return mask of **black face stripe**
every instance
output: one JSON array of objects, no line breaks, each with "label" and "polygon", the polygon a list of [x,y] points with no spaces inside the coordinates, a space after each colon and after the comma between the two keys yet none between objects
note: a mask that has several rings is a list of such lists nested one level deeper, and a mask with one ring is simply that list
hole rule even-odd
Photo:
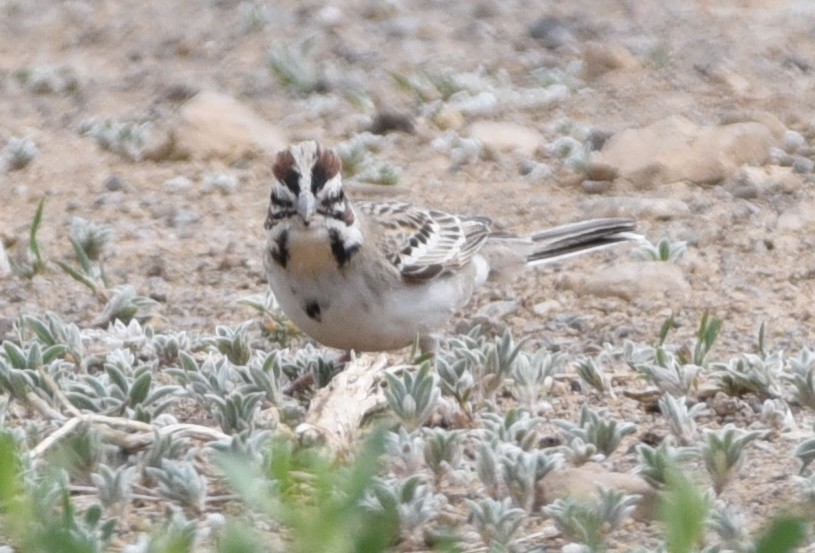
[{"label": "black face stripe", "polygon": [[290,256],[288,245],[288,232],[284,230],[278,237],[270,252],[272,259],[284,268],[286,267]]},{"label": "black face stripe", "polygon": [[284,180],[284,184],[296,195],[298,195],[300,191],[300,174],[292,169],[286,175]]},{"label": "black face stripe", "polygon": [[278,194],[277,191],[273,191],[271,197],[271,203],[277,207],[288,208],[293,208],[294,206],[293,202],[289,199]]},{"label": "black face stripe", "polygon": [[332,253],[337,263],[338,267],[343,267],[360,249],[360,244],[353,244],[347,247],[343,242],[337,229],[331,228],[329,231],[330,244]]},{"label": "black face stripe", "polygon": [[318,162],[312,167],[311,176],[311,186],[312,192],[316,195],[319,191],[323,189],[327,181],[327,175],[325,169],[322,164]]},{"label": "black face stripe", "polygon": [[318,302],[312,300],[305,304],[304,309],[308,317],[318,322],[322,321],[321,320],[321,308]]}]

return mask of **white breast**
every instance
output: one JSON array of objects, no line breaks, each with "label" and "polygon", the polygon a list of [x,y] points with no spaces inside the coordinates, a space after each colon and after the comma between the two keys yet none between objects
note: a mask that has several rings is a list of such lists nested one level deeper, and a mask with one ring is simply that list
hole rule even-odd
[{"label": "white breast", "polygon": [[400,348],[412,344],[417,336],[424,336],[444,326],[458,309],[468,301],[472,291],[474,274],[467,270],[423,282],[409,283],[402,281],[397,273],[377,264],[363,251],[358,252],[347,265],[339,269],[330,250],[329,242],[316,228],[314,232],[300,233],[289,244],[290,257],[285,269],[271,259],[267,247],[266,264],[271,288],[286,315],[304,332],[324,345],[347,350],[378,351]]}]

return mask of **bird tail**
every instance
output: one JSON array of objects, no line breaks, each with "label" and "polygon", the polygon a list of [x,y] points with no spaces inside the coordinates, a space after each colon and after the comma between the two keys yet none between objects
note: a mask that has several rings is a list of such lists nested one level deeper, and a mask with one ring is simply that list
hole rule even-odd
[{"label": "bird tail", "polygon": [[627,241],[639,241],[644,240],[642,236],[633,232],[635,228],[635,222],[629,219],[617,218],[608,218],[584,221],[577,223],[563,225],[532,234],[528,238],[531,242],[531,248],[526,260],[527,265],[536,265],[553,262],[563,259],[611,247]]}]

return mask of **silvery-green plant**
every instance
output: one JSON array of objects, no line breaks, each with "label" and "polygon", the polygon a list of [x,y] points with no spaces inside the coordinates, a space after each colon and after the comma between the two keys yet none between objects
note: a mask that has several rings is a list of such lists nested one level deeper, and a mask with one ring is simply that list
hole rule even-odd
[{"label": "silvery-green plant", "polygon": [[798,445],[794,451],[794,456],[798,458],[802,465],[799,471],[799,474],[803,474],[806,469],[815,459],[815,438],[810,438],[805,440]]},{"label": "silvery-green plant", "polygon": [[560,371],[564,361],[564,356],[559,353],[554,353],[543,348],[530,355],[522,351],[512,366],[511,375],[513,379],[516,398],[530,411],[535,411],[539,400],[552,386],[554,375]]},{"label": "silvery-green plant", "polygon": [[775,431],[790,430],[797,428],[793,414],[786,402],[781,399],[766,399],[762,405],[760,414],[761,420],[767,424]]},{"label": "silvery-green plant", "polygon": [[424,462],[433,472],[438,482],[445,473],[458,467],[461,455],[461,431],[438,428],[423,428],[423,454]]},{"label": "silvery-green plant", "polygon": [[184,386],[198,401],[205,402],[204,398],[207,394],[226,395],[233,391],[237,386],[239,375],[235,367],[223,356],[216,354],[210,355],[200,363],[189,353],[183,351],[179,353],[180,367],[167,369],[163,372],[172,376]]},{"label": "silvery-green plant", "polygon": [[63,322],[58,315],[48,311],[42,318],[30,316],[24,316],[22,320],[24,327],[32,331],[40,343],[47,347],[60,345],[65,347],[64,355],[67,360],[80,364],[84,353],[81,334],[76,324]]},{"label": "silvery-green plant", "polygon": [[559,448],[570,465],[575,466],[579,466],[589,462],[598,462],[604,459],[605,455],[598,453],[597,446],[592,443],[587,443],[579,437],[573,436],[566,445]]},{"label": "silvery-green plant", "polygon": [[439,376],[440,387],[443,393],[454,398],[459,406],[466,414],[471,415],[471,410],[469,400],[475,388],[475,382],[472,374],[469,369],[469,364],[467,359],[463,358],[451,359],[447,359],[441,355],[436,356],[436,371]]},{"label": "silvery-green plant", "polygon": [[235,329],[229,327],[220,325],[216,327],[216,334],[213,340],[213,344],[222,354],[226,355],[229,361],[235,365],[243,366],[251,359],[252,351],[249,341],[248,331],[253,321],[248,321],[241,324]]},{"label": "silvery-green plant", "polygon": [[525,410],[514,408],[509,408],[502,418],[501,414],[487,412],[479,414],[478,419],[488,440],[495,443],[509,443],[517,446],[525,451],[530,451],[538,444],[538,434],[536,428],[540,420],[532,416]]},{"label": "silvery-green plant", "polygon": [[723,502],[718,502],[711,508],[707,523],[709,528],[713,530],[722,542],[727,550],[741,552],[751,551],[750,540],[748,532],[748,522],[743,512],[733,506],[724,504]]},{"label": "silvery-green plant", "polygon": [[423,466],[425,443],[423,436],[418,431],[408,432],[404,426],[400,426],[398,430],[389,432],[385,435],[385,441],[386,451],[391,458],[401,460],[406,474],[416,474]]},{"label": "silvery-green plant", "polygon": [[122,465],[117,467],[112,467],[100,462],[97,468],[97,472],[91,473],[90,477],[92,482],[96,487],[99,500],[104,507],[118,506],[122,508],[129,503],[132,492],[132,478],[136,468],[135,466]]},{"label": "silvery-green plant", "polygon": [[662,349],[661,363],[648,363],[635,365],[636,370],[647,377],[658,387],[661,392],[677,396],[686,396],[696,387],[700,366],[692,364],[683,364],[672,354]]},{"label": "silvery-green plant", "polygon": [[238,176],[228,173],[217,172],[206,175],[204,179],[204,187],[209,190],[215,191],[225,195],[233,194],[237,190],[239,182]]},{"label": "silvery-green plant", "polygon": [[268,461],[270,442],[273,438],[273,433],[265,430],[245,430],[234,434],[226,440],[221,440],[209,443],[205,449],[221,454],[225,454],[244,459],[252,463],[262,463]]},{"label": "silvery-green plant", "polygon": [[101,122],[92,122],[87,125],[87,132],[103,150],[109,151],[131,161],[139,161],[143,158],[150,130],[150,123],[122,122],[111,119],[107,119]]},{"label": "silvery-green plant", "polygon": [[428,103],[434,100],[447,100],[456,93],[466,91],[467,87],[464,81],[464,76],[448,72],[434,72],[423,71],[409,75],[391,72],[391,77],[398,87],[415,95],[418,100],[423,103]]},{"label": "silvery-green plant", "polygon": [[144,422],[149,422],[169,408],[175,401],[174,395],[181,389],[177,386],[167,385],[153,387],[153,372],[156,367],[152,364],[144,364],[134,367],[134,358],[128,350],[115,350],[108,355],[104,365],[105,375],[82,375],[78,379],[69,381],[64,384],[66,397],[77,407],[99,413],[120,416],[124,415],[132,419]]},{"label": "silvery-green plant", "polygon": [[269,70],[282,86],[300,95],[307,95],[324,90],[327,86],[321,70],[318,66],[312,53],[314,41],[309,38],[297,44],[276,46],[270,49],[267,56]]},{"label": "silvery-green plant", "polygon": [[274,351],[268,353],[256,352],[250,361],[243,367],[239,367],[237,370],[245,384],[239,389],[243,392],[262,392],[266,400],[276,406],[282,406],[285,401],[282,386],[286,381],[281,364],[281,355],[279,351]]},{"label": "silvery-green plant", "polygon": [[73,217],[69,229],[69,236],[73,244],[84,252],[85,256],[92,261],[98,261],[113,238],[113,228],[107,225],[99,225],[79,217]]},{"label": "silvery-green plant", "polygon": [[12,137],[0,153],[0,169],[13,170],[18,170],[28,165],[38,154],[38,149],[35,143],[30,139],[26,138]]},{"label": "silvery-green plant", "polygon": [[720,430],[705,430],[705,440],[701,448],[701,456],[714,488],[718,496],[741,465],[743,461],[743,452],[745,447],[761,436],[761,432],[755,431],[743,431],[736,428],[732,425],[728,425]]},{"label": "silvery-green plant", "polygon": [[[469,333],[449,340],[441,355],[440,369],[446,373],[441,376],[448,390],[463,392],[468,399],[473,391],[478,391],[478,399],[487,400],[494,395],[510,374],[517,357],[520,353],[523,341],[516,343],[508,329],[501,337],[490,342],[480,335],[480,329],[477,327]],[[474,380],[474,388],[467,387]]]},{"label": "silvery-green plant", "polygon": [[55,94],[60,95],[76,91],[79,87],[79,80],[74,69],[70,66],[58,65],[43,65],[17,70],[14,75],[17,81],[27,90],[35,94]]},{"label": "silvery-green plant", "polygon": [[103,253],[113,236],[113,229],[106,225],[98,225],[79,217],[74,217],[69,228],[69,239],[73,248],[75,256],[79,264],[79,268],[74,268],[66,263],[57,261],[57,265],[75,280],[86,286],[97,295],[103,296],[103,291],[110,286],[101,258]]},{"label": "silvery-green plant", "polygon": [[801,350],[798,357],[787,359],[790,374],[785,373],[784,376],[787,380],[791,381],[795,389],[795,398],[798,403],[803,406],[815,409],[815,352],[806,347]]},{"label": "silvery-green plant", "polygon": [[399,183],[402,173],[402,169],[396,166],[382,162],[381,161],[380,163],[372,164],[360,171],[355,176],[356,180],[369,183],[389,186],[393,186]]},{"label": "silvery-green plant", "polygon": [[415,374],[405,370],[400,378],[386,371],[385,376],[388,385],[384,392],[390,407],[400,420],[410,431],[419,427],[427,420],[434,409],[440,395],[441,391],[432,372],[430,363],[424,363]]},{"label": "silvery-green plant", "polygon": [[476,362],[475,367],[481,370],[476,373],[476,382],[481,388],[481,394],[483,398],[491,397],[503,383],[510,373],[525,341],[516,342],[508,328],[500,338],[496,339],[493,343],[489,343],[482,349],[483,357]]},{"label": "silvery-green plant", "polygon": [[509,498],[500,501],[490,498],[485,498],[478,501],[465,500],[471,512],[471,523],[490,552],[508,551],[515,535],[526,517],[526,513],[523,509],[512,507]]},{"label": "silvery-green plant", "polygon": [[135,289],[128,285],[115,287],[108,302],[104,308],[100,320],[107,322],[111,322],[120,321],[126,325],[133,320],[139,321],[149,319],[152,315],[153,309],[158,306],[158,302],[150,298],[145,297],[138,294]]},{"label": "silvery-green plant", "polygon": [[599,392],[602,393],[608,392],[611,388],[611,383],[602,367],[593,358],[586,358],[576,362],[574,366],[577,373],[580,376],[581,380]]},{"label": "silvery-green plant", "polygon": [[422,483],[421,476],[414,475],[402,480],[387,480],[375,479],[371,488],[371,495],[362,503],[373,511],[397,513],[400,531],[403,536],[408,537],[422,525],[432,519],[446,502],[446,498],[440,494],[434,494],[428,485]]},{"label": "silvery-green plant", "polygon": [[711,377],[719,388],[728,395],[741,396],[752,393],[762,398],[775,398],[781,396],[781,382],[784,365],[781,352],[776,352],[767,357],[746,353],[725,363],[711,363]]},{"label": "silvery-green plant", "polygon": [[585,501],[570,497],[563,499],[558,499],[543,509],[544,513],[551,517],[557,526],[564,534],[566,538],[585,544],[591,552],[602,551],[606,536],[610,531],[618,527],[627,516],[635,509],[640,496],[608,489],[602,486],[598,486],[597,495]]},{"label": "silvery-green plant", "polygon": [[261,30],[274,20],[274,12],[268,4],[263,4],[255,2],[243,2],[238,6],[243,28],[247,31],[257,31]]},{"label": "silvery-green plant", "polygon": [[254,417],[265,395],[263,392],[249,392],[245,393],[235,390],[226,395],[208,393],[205,397],[208,402],[208,407],[224,432],[228,434],[254,429]]},{"label": "silvery-green plant", "polygon": [[311,344],[307,344],[293,351],[286,350],[281,357],[281,368],[284,374],[293,382],[300,377],[308,374],[312,375],[317,388],[321,388],[327,385],[331,380],[345,365],[330,357],[324,349],[315,347]]},{"label": "silvery-green plant", "polygon": [[675,397],[668,393],[663,394],[658,403],[660,411],[667,422],[672,434],[678,441],[680,445],[688,446],[694,444],[697,436],[697,429],[695,419],[700,416],[708,413],[708,409],[704,403],[696,403],[689,409],[687,405],[687,401],[685,397]]},{"label": "silvery-green plant", "polygon": [[154,334],[149,339],[149,345],[157,359],[160,365],[172,365],[179,362],[179,356],[180,352],[189,350],[192,345],[189,335],[184,331],[163,334]]},{"label": "silvery-green plant", "polygon": [[169,518],[163,521],[159,528],[141,540],[135,545],[129,546],[123,549],[123,553],[177,553],[191,553],[194,549],[199,532],[196,519],[188,520],[176,509],[171,509]]},{"label": "silvery-green plant", "polygon": [[62,374],[73,369],[74,365],[60,358],[65,352],[66,348],[61,345],[42,347],[39,342],[32,342],[22,347],[9,340],[5,340],[0,349],[0,390],[4,390],[13,398],[19,401],[28,402],[28,393],[33,393],[41,397],[49,398],[53,394],[40,371],[42,370],[55,381],[59,380]]},{"label": "silvery-green plant", "polygon": [[632,254],[639,259],[645,261],[650,261],[675,262],[680,260],[687,251],[687,242],[683,241],[672,242],[667,237],[662,239],[655,245],[645,239],[643,245],[632,250]]},{"label": "silvery-green plant", "polygon": [[145,467],[145,473],[155,480],[157,484],[156,490],[162,496],[198,513],[204,512],[207,499],[207,482],[190,462],[163,459],[160,467]]},{"label": "silvery-green plant", "polygon": [[189,439],[172,434],[166,433],[160,433],[156,427],[153,431],[154,436],[149,448],[139,454],[139,463],[140,469],[143,474],[146,467],[152,467],[160,469],[162,461],[166,459],[172,459],[176,460],[181,459],[184,454],[189,451],[191,447],[191,443]]},{"label": "silvery-green plant", "polygon": [[633,423],[619,421],[608,416],[605,410],[593,410],[585,403],[582,408],[578,424],[563,420],[554,421],[558,426],[563,429],[569,438],[576,437],[587,443],[595,445],[598,451],[607,457],[617,448],[624,437],[635,432],[637,427]]},{"label": "silvery-green plant", "polygon": [[503,453],[498,457],[503,481],[514,504],[532,514],[536,508],[536,495],[538,483],[548,474],[560,465],[561,459],[560,454],[547,454],[540,450],[528,452],[515,448],[503,448]]},{"label": "silvery-green plant", "polygon": [[644,443],[636,446],[639,461],[636,471],[653,487],[660,490],[667,487],[673,472],[682,462],[698,456],[699,452],[696,448],[688,447],[674,447],[669,439],[665,439],[656,449]]},{"label": "silvery-green plant", "polygon": [[485,440],[480,442],[477,447],[475,463],[476,473],[482,483],[486,488],[487,495],[495,499],[499,498],[499,491],[500,487],[498,455],[495,449],[498,444],[492,444]]}]

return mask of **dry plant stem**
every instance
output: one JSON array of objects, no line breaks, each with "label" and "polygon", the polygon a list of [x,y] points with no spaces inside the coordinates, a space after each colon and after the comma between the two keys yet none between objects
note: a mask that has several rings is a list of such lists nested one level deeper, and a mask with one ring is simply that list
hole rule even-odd
[{"label": "dry plant stem", "polygon": [[33,392],[28,392],[26,395],[26,402],[46,418],[50,420],[65,421],[66,417],[47,403],[47,402]]},{"label": "dry plant stem", "polygon": [[[150,445],[156,438],[156,433],[160,436],[175,435],[210,441],[229,440],[229,436],[215,429],[193,424],[175,424],[157,428],[142,422],[121,418],[92,414],[81,414],[68,420],[56,431],[43,440],[31,450],[31,460],[38,460],[49,450],[62,440],[73,433],[79,427],[90,425],[96,426],[102,434],[105,440],[129,451],[141,449]],[[121,428],[139,433],[131,434],[114,428]]]},{"label": "dry plant stem", "polygon": [[45,372],[43,367],[40,367],[38,371],[43,379],[46,383],[51,391],[69,413],[75,417],[82,415],[80,411],[76,408],[64,394],[58,385],[49,374]]},{"label": "dry plant stem", "polygon": [[298,426],[296,431],[302,441],[324,443],[332,455],[338,456],[350,450],[361,422],[366,414],[373,409],[385,403],[385,398],[378,385],[388,358],[381,354],[374,358],[365,356],[350,361],[344,370],[334,377],[328,386],[318,391],[305,418],[305,422]]}]

